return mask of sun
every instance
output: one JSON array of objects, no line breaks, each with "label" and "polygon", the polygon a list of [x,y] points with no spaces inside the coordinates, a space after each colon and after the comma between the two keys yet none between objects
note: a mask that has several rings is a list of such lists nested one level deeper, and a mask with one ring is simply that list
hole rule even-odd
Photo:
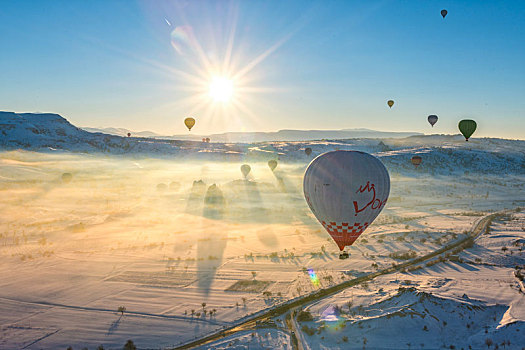
[{"label": "sun", "polygon": [[225,103],[230,101],[233,95],[234,89],[233,81],[225,77],[216,76],[212,78],[212,79],[209,85],[209,95],[214,102],[218,102]]}]

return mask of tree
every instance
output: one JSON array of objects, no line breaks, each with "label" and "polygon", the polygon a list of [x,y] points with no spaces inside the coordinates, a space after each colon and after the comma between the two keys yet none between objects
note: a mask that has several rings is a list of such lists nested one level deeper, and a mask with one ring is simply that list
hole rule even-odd
[{"label": "tree", "polygon": [[364,350],[367,343],[367,339],[365,336],[363,339],[363,348]]},{"label": "tree", "polygon": [[485,339],[485,346],[486,344],[488,349],[489,348],[492,346],[493,342],[490,338],[486,338],[488,339]]},{"label": "tree", "polygon": [[244,306],[246,306],[246,301],[248,300],[244,297],[242,297],[242,301]]},{"label": "tree", "polygon": [[137,350],[137,349],[132,340],[128,340],[124,346],[123,350]]},{"label": "tree", "polygon": [[254,281],[257,274],[257,272],[253,271],[251,273],[253,277]]},{"label": "tree", "polygon": [[104,349],[103,345],[99,345],[97,348],[97,350],[104,350]]},{"label": "tree", "polygon": [[119,306],[118,308],[118,312],[122,312],[121,313],[122,316],[126,310],[127,309],[123,306]]},{"label": "tree", "polygon": [[191,311],[191,316],[193,317],[195,313],[195,311],[193,308]]}]

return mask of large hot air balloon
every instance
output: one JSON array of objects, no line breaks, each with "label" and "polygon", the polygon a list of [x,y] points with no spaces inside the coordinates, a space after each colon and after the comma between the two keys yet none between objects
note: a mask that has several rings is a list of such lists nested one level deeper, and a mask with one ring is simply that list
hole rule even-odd
[{"label": "large hot air balloon", "polygon": [[440,10],[442,11],[440,12],[443,18],[445,18],[448,13],[449,12],[445,9],[442,9],[444,10]]},{"label": "large hot air balloon", "polygon": [[61,177],[63,183],[67,183],[71,182],[72,178],[73,177],[71,173],[63,173]]},{"label": "large hot air balloon", "polygon": [[[390,179],[387,170],[380,160],[369,154],[357,151],[332,151],[323,154],[314,159],[309,165],[305,173],[303,184],[305,198],[312,212],[332,237],[341,251],[347,246],[352,244],[373,221],[384,207],[388,197],[390,188]],[[340,258],[348,258],[348,253],[341,253]]]},{"label": "large hot air balloon", "polygon": [[394,101],[392,100],[388,100],[387,103],[390,108],[392,108],[393,104],[394,106]]},{"label": "large hot air balloon", "polygon": [[436,123],[438,120],[438,116],[434,115],[429,115],[428,117],[428,121],[431,125],[433,127]]},{"label": "large hot air balloon", "polygon": [[312,149],[310,147],[306,147],[308,148],[305,148],[305,152],[308,157],[312,152]]},{"label": "large hot air balloon", "polygon": [[475,131],[477,127],[476,121],[468,119],[464,119],[459,122],[458,126],[460,131],[463,135],[467,141]]},{"label": "large hot air balloon", "polygon": [[244,177],[246,178],[249,173],[250,173],[251,169],[251,167],[249,165],[245,164],[243,164],[240,169],[241,169],[241,171]]},{"label": "large hot air balloon", "polygon": [[277,166],[277,164],[278,164],[276,160],[269,160],[268,163],[268,165],[272,172],[273,171],[274,171]]},{"label": "large hot air balloon", "polygon": [[184,124],[185,124],[189,131],[191,131],[192,128],[195,124],[195,119],[191,117],[189,117],[184,120]]},{"label": "large hot air balloon", "polygon": [[411,159],[412,164],[417,168],[421,163],[422,161],[422,157],[418,156],[413,156]]}]

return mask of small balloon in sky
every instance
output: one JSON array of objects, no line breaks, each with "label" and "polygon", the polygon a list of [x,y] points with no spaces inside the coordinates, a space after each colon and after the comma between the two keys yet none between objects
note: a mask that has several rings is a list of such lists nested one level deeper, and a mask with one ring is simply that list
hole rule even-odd
[{"label": "small balloon in sky", "polygon": [[171,44],[178,54],[182,55],[186,54],[190,51],[191,47],[192,37],[192,27],[187,25],[183,26],[179,26],[174,29],[171,33]]},{"label": "small balloon in sky", "polygon": [[422,161],[422,157],[420,156],[413,156],[411,159],[411,163],[417,168],[421,163]]},{"label": "small balloon in sky", "polygon": [[244,177],[246,178],[249,173],[250,173],[251,169],[251,167],[249,165],[245,164],[244,163],[241,167],[241,171]]},{"label": "small balloon in sky", "polygon": [[390,108],[392,108],[393,104],[394,106],[394,101],[392,100],[388,100],[387,103]]},{"label": "small balloon in sky", "polygon": [[184,124],[185,124],[189,131],[191,131],[192,128],[195,124],[195,119],[191,117],[189,117],[184,120]]},{"label": "small balloon in sky", "polygon": [[432,128],[436,123],[438,120],[438,119],[437,115],[429,115],[427,119],[429,120],[427,121],[431,124]]},{"label": "small balloon in sky", "polygon": [[459,122],[458,127],[463,136],[465,137],[466,141],[468,141],[471,136],[475,131],[477,127],[477,123],[473,120],[468,119],[464,119]]},{"label": "small balloon in sky", "polygon": [[268,165],[272,172],[273,171],[274,171],[278,164],[276,160],[269,160],[268,163]]},{"label": "small balloon in sky", "polygon": [[444,10],[440,10],[442,11],[440,12],[443,18],[445,18],[447,16],[448,12],[446,9],[442,9]]}]

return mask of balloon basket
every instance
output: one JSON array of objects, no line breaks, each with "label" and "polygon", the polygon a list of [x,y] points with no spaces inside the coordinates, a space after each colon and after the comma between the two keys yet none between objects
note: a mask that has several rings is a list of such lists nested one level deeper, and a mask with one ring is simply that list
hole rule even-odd
[{"label": "balloon basket", "polygon": [[339,256],[339,259],[343,260],[349,258],[349,254],[346,252],[341,252]]}]

